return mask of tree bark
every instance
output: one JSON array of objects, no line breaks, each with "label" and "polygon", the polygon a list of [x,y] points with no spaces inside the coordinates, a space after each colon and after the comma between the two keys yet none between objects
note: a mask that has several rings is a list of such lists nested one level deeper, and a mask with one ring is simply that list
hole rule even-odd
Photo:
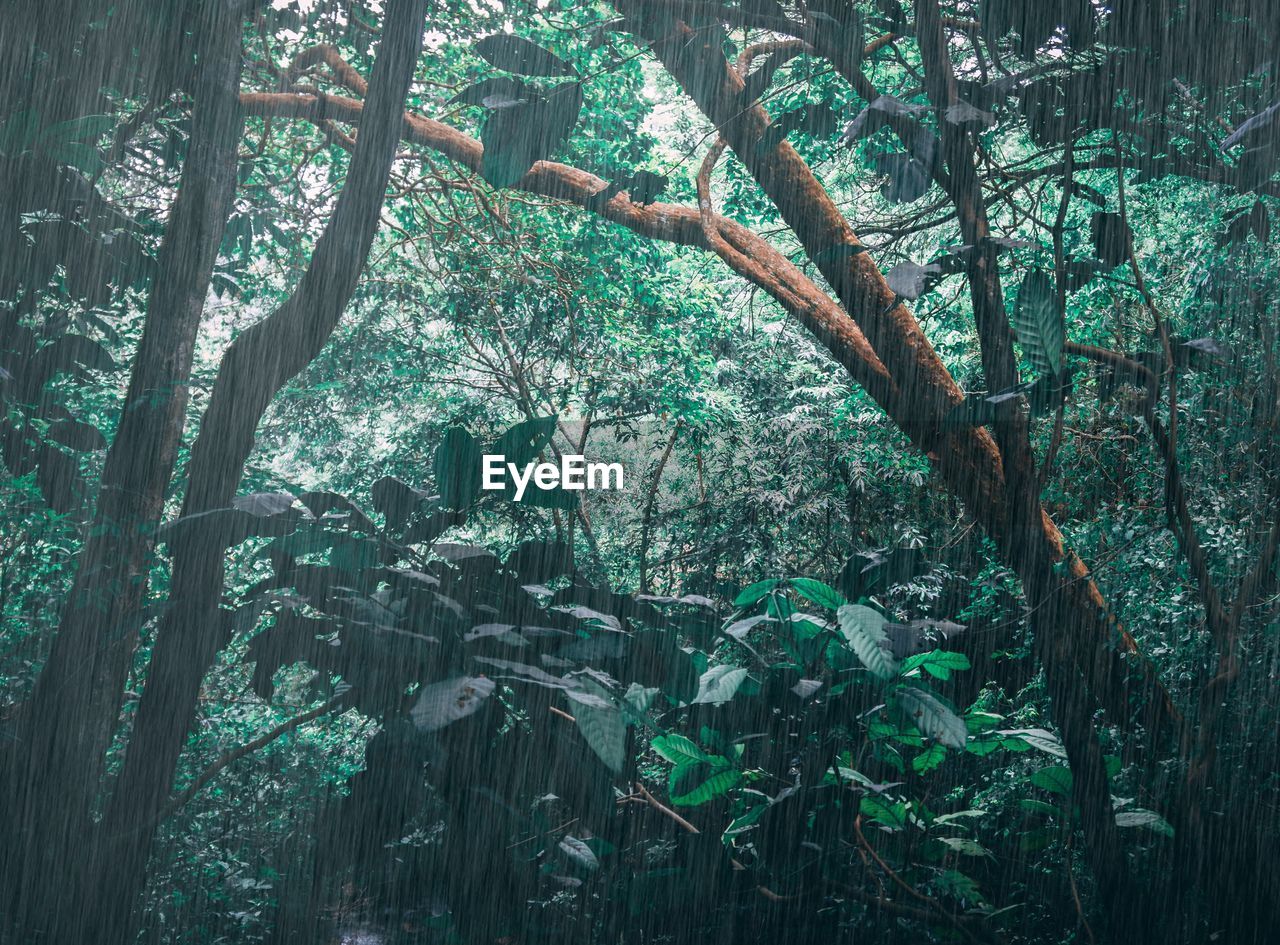
[{"label": "tree bark", "polygon": [[[191,456],[183,516],[231,505],[260,420],[276,393],[323,349],[355,289],[376,232],[391,167],[400,138],[404,104],[422,43],[427,0],[394,0],[389,4],[370,84],[368,105],[342,191],[297,289],[280,308],[239,335],[226,350]],[[147,679],[121,773],[107,808],[93,870],[98,888],[88,925],[122,936],[130,926],[130,914],[143,888],[146,861],[158,815],[168,800],[181,751],[195,717],[200,684],[226,640],[225,614],[219,609],[224,577],[224,548],[197,537],[173,547],[173,576],[169,605],[158,628]]]},{"label": "tree bark", "polygon": [[23,714],[20,738],[13,748],[5,816],[12,831],[5,862],[6,894],[13,896],[5,912],[25,931],[73,910],[51,906],[45,898],[66,894],[65,874],[88,830],[105,754],[114,735],[139,628],[155,538],[184,423],[195,340],[234,191],[241,123],[239,23],[226,3],[212,3],[195,29],[201,61],[193,81],[194,112],[189,153],[160,249],[159,264],[119,426],[106,457],[93,526],[78,557],[73,587],[64,605],[56,639]]}]

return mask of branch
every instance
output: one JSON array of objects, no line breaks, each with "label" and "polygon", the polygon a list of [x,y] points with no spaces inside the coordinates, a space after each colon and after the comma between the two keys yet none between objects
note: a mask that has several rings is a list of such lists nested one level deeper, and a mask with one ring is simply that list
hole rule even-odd
[{"label": "branch", "polygon": [[161,809],[156,818],[155,823],[164,822],[189,802],[224,769],[241,758],[262,748],[291,731],[327,713],[341,703],[343,696],[335,696],[324,703],[271,729],[249,742],[225,753],[198,775],[183,792],[175,796]]}]

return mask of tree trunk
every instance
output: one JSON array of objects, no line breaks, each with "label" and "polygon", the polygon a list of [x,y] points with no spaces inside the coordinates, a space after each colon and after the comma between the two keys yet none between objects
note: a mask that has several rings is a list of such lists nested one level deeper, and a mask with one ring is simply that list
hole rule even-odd
[{"label": "tree trunk", "polygon": [[[191,456],[184,516],[231,505],[260,420],[276,393],[322,350],[355,289],[376,231],[390,170],[400,138],[404,103],[423,40],[426,0],[393,0],[389,5],[369,89],[369,99],[343,190],[296,291],[279,309],[238,336],[226,352]],[[200,683],[226,641],[225,615],[219,607],[224,577],[224,548],[197,538],[174,546],[171,600],[158,628],[147,679],[122,770],[109,803],[92,873],[97,891],[89,925],[121,934],[128,929],[131,911],[143,888],[147,855],[159,815],[172,789],[177,763],[196,713]]]},{"label": "tree trunk", "polygon": [[[1060,534],[1041,506],[1024,431],[1002,430],[1003,452],[987,437],[946,435],[939,422],[959,397],[956,385],[909,311],[901,304],[867,254],[831,253],[832,248],[861,245],[851,227],[801,158],[785,141],[768,150],[756,146],[770,119],[759,106],[741,107],[742,81],[723,57],[717,29],[695,31],[681,23],[654,32],[654,53],[714,125],[777,208],[870,343],[910,405],[885,406],[910,439],[936,459],[938,469],[999,546],[1003,557],[1022,579],[1032,606],[1045,606],[1048,619],[1036,620],[1038,635],[1052,635],[1037,648],[1048,669],[1055,713],[1076,777],[1077,802],[1084,802],[1083,823],[1099,885],[1117,891],[1127,887],[1125,862],[1117,838],[1100,750],[1094,737],[1093,707],[1098,701],[1127,719],[1129,672],[1114,641],[1107,638],[1106,606],[1080,561],[1064,548]],[[999,377],[1009,373],[1009,326],[990,325],[994,313],[987,312],[987,332],[1005,342],[983,351],[988,370]],[[642,26],[647,5],[621,4]],[[1154,685],[1148,697],[1158,706],[1165,706]],[[1083,674],[1084,687],[1073,685],[1076,671]]]},{"label": "tree trunk", "polygon": [[134,652],[155,539],[183,428],[196,335],[234,191],[241,120],[239,101],[239,25],[228,4],[216,3],[196,28],[201,62],[193,82],[194,110],[190,150],[159,253],[158,269],[120,423],[105,462],[93,526],[78,557],[76,574],[50,655],[26,707],[13,753],[5,814],[13,831],[5,859],[6,893],[14,897],[6,913],[27,929],[73,910],[52,908],[40,899],[67,891],[66,873],[88,830],[105,754],[116,729],[123,693]]}]

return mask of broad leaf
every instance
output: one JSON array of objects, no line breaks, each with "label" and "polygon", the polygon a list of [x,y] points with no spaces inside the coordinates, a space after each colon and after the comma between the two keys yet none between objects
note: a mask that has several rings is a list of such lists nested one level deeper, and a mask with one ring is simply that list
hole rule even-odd
[{"label": "broad leaf", "polygon": [[497,685],[492,680],[484,677],[457,677],[422,687],[409,715],[418,731],[429,732],[440,730],[477,712],[492,694]]},{"label": "broad leaf", "polygon": [[748,676],[747,669],[725,664],[708,669],[701,677],[699,683],[699,690],[692,702],[696,704],[720,704],[731,700]]},{"label": "broad leaf", "polygon": [[1031,270],[1024,278],[1019,289],[1012,323],[1027,357],[1039,372],[1046,375],[1055,375],[1061,372],[1064,364],[1065,331],[1061,315],[1058,311],[1056,291],[1051,278],[1038,270]]},{"label": "broad leaf", "polygon": [[843,596],[837,591],[826,584],[815,579],[801,577],[791,579],[789,584],[800,595],[810,601],[828,609],[835,610],[847,603]]},{"label": "broad leaf", "polygon": [[715,773],[695,788],[685,793],[671,797],[672,804],[678,806],[697,806],[712,800],[724,794],[738,784],[742,777],[742,773],[735,769],[725,769]]},{"label": "broad leaf", "polygon": [[621,712],[611,701],[606,690],[593,680],[577,676],[578,681],[590,693],[605,701],[604,707],[589,703],[577,698],[579,694],[572,691],[567,694],[576,701],[573,712],[577,726],[587,743],[608,768],[616,772],[621,771],[625,763],[626,721]]},{"label": "broad leaf", "polygon": [[938,698],[931,693],[912,687],[904,687],[897,691],[896,696],[899,703],[923,735],[943,745],[960,750],[964,749],[968,733],[964,721],[960,718]]},{"label": "broad leaf", "polygon": [[845,605],[838,610],[838,617],[841,631],[864,666],[876,676],[887,679],[897,673],[898,665],[888,647],[888,637],[885,631],[886,618],[871,608],[861,605]]},{"label": "broad leaf", "polygon": [[525,75],[548,76],[573,76],[578,73],[570,64],[532,41],[512,34],[498,33],[480,39],[472,46],[475,52],[496,68]]}]

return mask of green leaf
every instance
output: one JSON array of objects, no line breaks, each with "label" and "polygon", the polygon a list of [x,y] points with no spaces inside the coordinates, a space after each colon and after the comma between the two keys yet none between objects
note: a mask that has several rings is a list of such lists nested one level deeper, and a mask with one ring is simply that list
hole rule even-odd
[{"label": "green leaf", "polygon": [[886,619],[874,609],[861,605],[844,605],[838,609],[838,618],[842,632],[863,665],[875,675],[883,679],[891,678],[897,671],[899,665],[888,648],[888,637],[884,629]]},{"label": "green leaf", "polygon": [[[578,681],[587,691],[609,703],[608,707],[604,708],[575,699],[573,713],[577,726],[587,743],[606,766],[613,771],[621,771],[625,763],[626,721],[622,713],[611,701],[608,693],[602,686],[587,678],[578,677]],[[572,698],[576,695],[571,689],[567,694]]]},{"label": "green leaf", "polygon": [[[1015,738],[1025,742],[1029,747],[1040,750],[1060,758],[1065,759],[1067,755],[1064,747],[1058,738],[1051,732],[1045,729],[1037,728],[1029,729],[1015,729],[999,730],[997,734],[1011,740]],[[1011,747],[1006,743],[1005,748]]]},{"label": "green leaf", "polygon": [[911,687],[904,687],[896,691],[898,702],[913,721],[922,734],[945,746],[964,750],[968,733],[964,721],[960,718],[936,696],[923,690]]},{"label": "green leaf", "polygon": [[699,679],[699,691],[693,700],[693,704],[720,704],[731,700],[748,676],[748,670],[725,664],[710,668]]},{"label": "green leaf", "polygon": [[53,124],[41,131],[38,137],[36,146],[49,148],[69,142],[95,142],[104,134],[115,126],[116,121],[111,115],[88,115]]},{"label": "green leaf", "polygon": [[1166,836],[1173,836],[1174,832],[1173,828],[1161,815],[1154,811],[1143,809],[1135,809],[1118,812],[1115,816],[1116,827],[1128,828],[1146,827]]},{"label": "green leaf", "polygon": [[496,68],[525,75],[548,76],[572,76],[577,74],[576,70],[567,62],[530,40],[512,34],[498,33],[480,39],[472,46],[475,52]]},{"label": "green leaf", "polygon": [[946,749],[941,743],[935,742],[928,747],[924,752],[916,756],[912,761],[912,768],[916,773],[923,774],[939,766],[945,758]]},{"label": "green leaf", "polygon": [[821,606],[832,610],[836,610],[847,603],[844,597],[837,591],[826,584],[815,579],[799,577],[790,580],[790,586],[799,594],[806,599]]},{"label": "green leaf", "polygon": [[1023,798],[1019,800],[1019,806],[1023,811],[1033,814],[1039,814],[1047,816],[1060,816],[1063,812],[1059,807],[1037,799],[1031,798]]},{"label": "green leaf", "polygon": [[533,418],[514,425],[493,442],[486,452],[503,456],[506,462],[522,467],[536,460],[552,440],[557,426],[557,416],[546,416]]},{"label": "green leaf", "polygon": [[507,107],[529,101],[530,96],[529,87],[521,80],[508,77],[490,77],[473,84],[447,101],[448,105],[463,104],[482,106],[492,109]]},{"label": "green leaf", "polygon": [[434,476],[444,506],[455,509],[464,509],[474,501],[480,490],[480,470],[482,459],[481,449],[471,434],[462,427],[454,426],[447,430],[435,453],[433,467]]},{"label": "green leaf", "polygon": [[989,850],[976,841],[967,838],[951,837],[937,838],[938,842],[956,852],[966,856],[989,857],[993,856]]},{"label": "green leaf", "polygon": [[488,112],[481,130],[483,149],[480,172],[482,177],[496,189],[515,185],[540,160],[549,159],[571,132],[577,122],[583,102],[582,88],[578,83],[565,83],[548,91],[535,94],[530,89],[528,102],[517,102]]},{"label": "green leaf", "polygon": [[751,829],[772,805],[768,803],[763,803],[751,808],[745,813],[734,819],[725,830],[722,836],[723,840],[727,843],[737,836]]},{"label": "green leaf", "polygon": [[1057,375],[1064,366],[1065,331],[1062,317],[1058,311],[1056,290],[1050,277],[1038,270],[1031,270],[1024,278],[1019,289],[1012,322],[1014,329],[1028,359],[1039,372],[1046,375]]},{"label": "green leaf", "polygon": [[1033,773],[1030,779],[1031,784],[1046,791],[1067,797],[1071,796],[1073,784],[1072,772],[1065,766],[1050,766]]},{"label": "green leaf", "polygon": [[900,829],[906,825],[907,808],[904,803],[891,801],[879,795],[869,795],[863,797],[860,802],[860,812],[863,816],[894,829]]},{"label": "green leaf", "polygon": [[557,848],[574,864],[590,872],[598,870],[600,866],[599,860],[588,844],[581,839],[566,835],[559,843]]},{"label": "green leaf", "polygon": [[678,765],[712,761],[713,757],[704,751],[687,737],[676,734],[655,737],[650,744],[651,749],[668,761]]},{"label": "green leaf", "polygon": [[670,797],[672,804],[678,806],[695,806],[700,805],[722,795],[739,783],[742,777],[742,773],[735,769],[724,769],[713,774],[697,787],[687,793]]},{"label": "green leaf", "polygon": [[781,582],[777,579],[766,579],[751,584],[740,592],[734,602],[734,606],[740,608],[752,606],[773,591]]},{"label": "green leaf", "polygon": [[457,677],[425,686],[421,689],[409,715],[415,727],[421,732],[432,732],[442,729],[475,713],[492,694],[496,687],[494,681],[485,677]]},{"label": "green leaf", "polygon": [[922,670],[941,680],[948,680],[954,671],[971,669],[971,664],[964,654],[954,651],[934,650],[910,657],[903,662],[900,672],[904,676],[918,669]]},{"label": "green leaf", "polygon": [[0,125],[0,154],[15,157],[27,150],[37,137],[40,121],[39,113],[33,109],[27,109],[15,113]]},{"label": "green leaf", "polygon": [[48,149],[48,153],[57,161],[80,171],[87,176],[92,177],[105,167],[105,162],[97,148],[90,144],[72,141],[55,144]]}]

